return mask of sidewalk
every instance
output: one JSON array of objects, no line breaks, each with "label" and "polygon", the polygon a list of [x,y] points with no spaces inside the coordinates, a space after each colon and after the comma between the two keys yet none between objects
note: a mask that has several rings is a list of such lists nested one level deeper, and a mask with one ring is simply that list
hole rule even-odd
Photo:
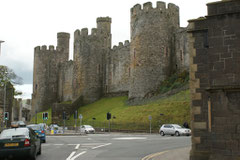
[{"label": "sidewalk", "polygon": [[187,148],[183,148],[172,150],[170,150],[162,152],[152,154],[147,156],[142,159],[143,160],[189,160],[189,155],[191,147],[185,147]]}]

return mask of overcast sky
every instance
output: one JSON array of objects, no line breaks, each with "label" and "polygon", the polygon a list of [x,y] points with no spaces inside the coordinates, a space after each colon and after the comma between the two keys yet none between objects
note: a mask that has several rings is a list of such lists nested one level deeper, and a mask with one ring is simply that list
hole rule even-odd
[{"label": "overcast sky", "polygon": [[[57,41],[57,32],[68,32],[71,34],[70,45],[70,50],[71,54],[70,57],[72,57],[73,44],[73,34],[75,30],[87,27],[90,33],[91,28],[96,28],[96,18],[108,16],[112,18],[112,44],[117,46],[118,42],[123,42],[130,39],[130,9],[137,3],[142,4],[149,1],[143,0],[63,0],[1,0],[0,9],[0,13],[1,17],[0,22],[0,40],[6,41],[2,45],[1,50],[0,65],[6,65],[15,71],[15,73],[23,78],[25,85],[16,88],[24,92],[23,98],[29,98],[32,91],[31,84],[32,84],[34,47],[41,45],[56,45]],[[187,20],[197,18],[201,16],[205,16],[207,13],[206,3],[217,1],[219,0],[165,0],[166,3],[174,3],[180,7],[180,24],[183,28],[187,26]],[[152,1],[154,8],[156,5],[156,0]]]}]

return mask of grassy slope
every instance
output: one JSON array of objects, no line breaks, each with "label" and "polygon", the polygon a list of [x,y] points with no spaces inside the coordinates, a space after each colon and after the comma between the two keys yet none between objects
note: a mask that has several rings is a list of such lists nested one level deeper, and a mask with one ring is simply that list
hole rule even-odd
[{"label": "grassy slope", "polygon": [[[52,116],[51,117],[52,111],[53,110],[49,109],[48,110],[41,112],[40,111],[37,115],[37,120],[36,117],[34,116],[33,116],[30,122],[31,123],[35,123],[37,121],[37,123],[43,123],[47,123],[48,125],[51,124],[52,120],[51,118]],[[43,112],[48,112],[48,119],[46,122],[46,120],[43,122],[42,115]]]},{"label": "grassy slope", "polygon": [[[168,97],[160,99],[151,103],[145,105],[135,106],[128,106],[125,104],[127,97],[104,98],[96,102],[79,108],[78,113],[81,113],[83,116],[83,123],[88,124],[93,124],[97,127],[107,127],[106,113],[109,112],[117,118],[113,119],[113,128],[120,129],[127,129],[131,128],[135,129],[144,130],[149,127],[149,120],[148,118],[150,114],[152,117],[152,124],[155,129],[158,129],[159,123],[174,123],[183,124],[185,121],[190,122],[190,107],[189,90],[185,90],[187,91],[182,91],[175,95]],[[69,125],[73,124],[74,120],[72,115],[70,119],[67,123]],[[93,117],[97,119],[93,123]],[[164,114],[162,117],[160,113]]]},{"label": "grassy slope", "polygon": [[[114,129],[126,130],[130,129],[139,130],[148,130],[149,126],[149,122],[148,118],[150,114],[152,117],[152,123],[153,129],[158,130],[159,128],[159,124],[166,123],[174,123],[183,124],[186,120],[190,125],[190,107],[189,90],[185,90],[187,91],[182,91],[174,95],[160,99],[148,104],[144,105],[134,106],[129,106],[125,104],[127,97],[122,97],[104,98],[96,102],[79,108],[78,113],[83,114],[83,123],[92,125],[97,128],[108,128],[108,122],[106,119],[106,113],[109,112],[117,118],[115,119],[111,119],[112,127]],[[69,120],[65,121],[67,126],[74,126],[74,120],[72,115]],[[38,114],[38,123],[42,122],[42,112]],[[50,124],[51,122],[51,109],[49,109],[49,119],[47,123]],[[94,122],[92,119],[93,117],[97,119]],[[80,122],[78,118],[77,126]],[[32,121],[33,123],[35,119],[33,117]],[[162,112],[163,116],[160,115]]]}]

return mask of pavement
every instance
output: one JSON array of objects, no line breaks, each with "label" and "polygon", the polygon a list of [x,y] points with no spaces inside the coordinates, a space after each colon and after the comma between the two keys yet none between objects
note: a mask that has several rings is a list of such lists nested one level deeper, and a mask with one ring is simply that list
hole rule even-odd
[{"label": "pavement", "polygon": [[165,151],[152,154],[149,155],[143,158],[142,160],[176,160],[174,159],[181,160],[189,160],[189,158],[191,147],[184,147],[186,148],[182,148],[171,150],[167,150]]}]

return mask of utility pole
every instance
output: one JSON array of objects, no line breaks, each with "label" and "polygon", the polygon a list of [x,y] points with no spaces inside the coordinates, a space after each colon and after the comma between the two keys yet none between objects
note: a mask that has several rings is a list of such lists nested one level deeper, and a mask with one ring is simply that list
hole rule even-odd
[{"label": "utility pole", "polygon": [[[6,112],[5,108],[6,102],[6,85],[7,85],[5,81],[4,83],[4,100],[3,111],[3,115],[5,115],[5,110]],[[1,54],[1,44],[5,42],[1,40],[0,41],[0,56]],[[5,116],[3,121],[4,129],[5,127]]]},{"label": "utility pole", "polygon": [[5,41],[0,40],[0,56],[1,54],[1,44],[5,42]]}]

